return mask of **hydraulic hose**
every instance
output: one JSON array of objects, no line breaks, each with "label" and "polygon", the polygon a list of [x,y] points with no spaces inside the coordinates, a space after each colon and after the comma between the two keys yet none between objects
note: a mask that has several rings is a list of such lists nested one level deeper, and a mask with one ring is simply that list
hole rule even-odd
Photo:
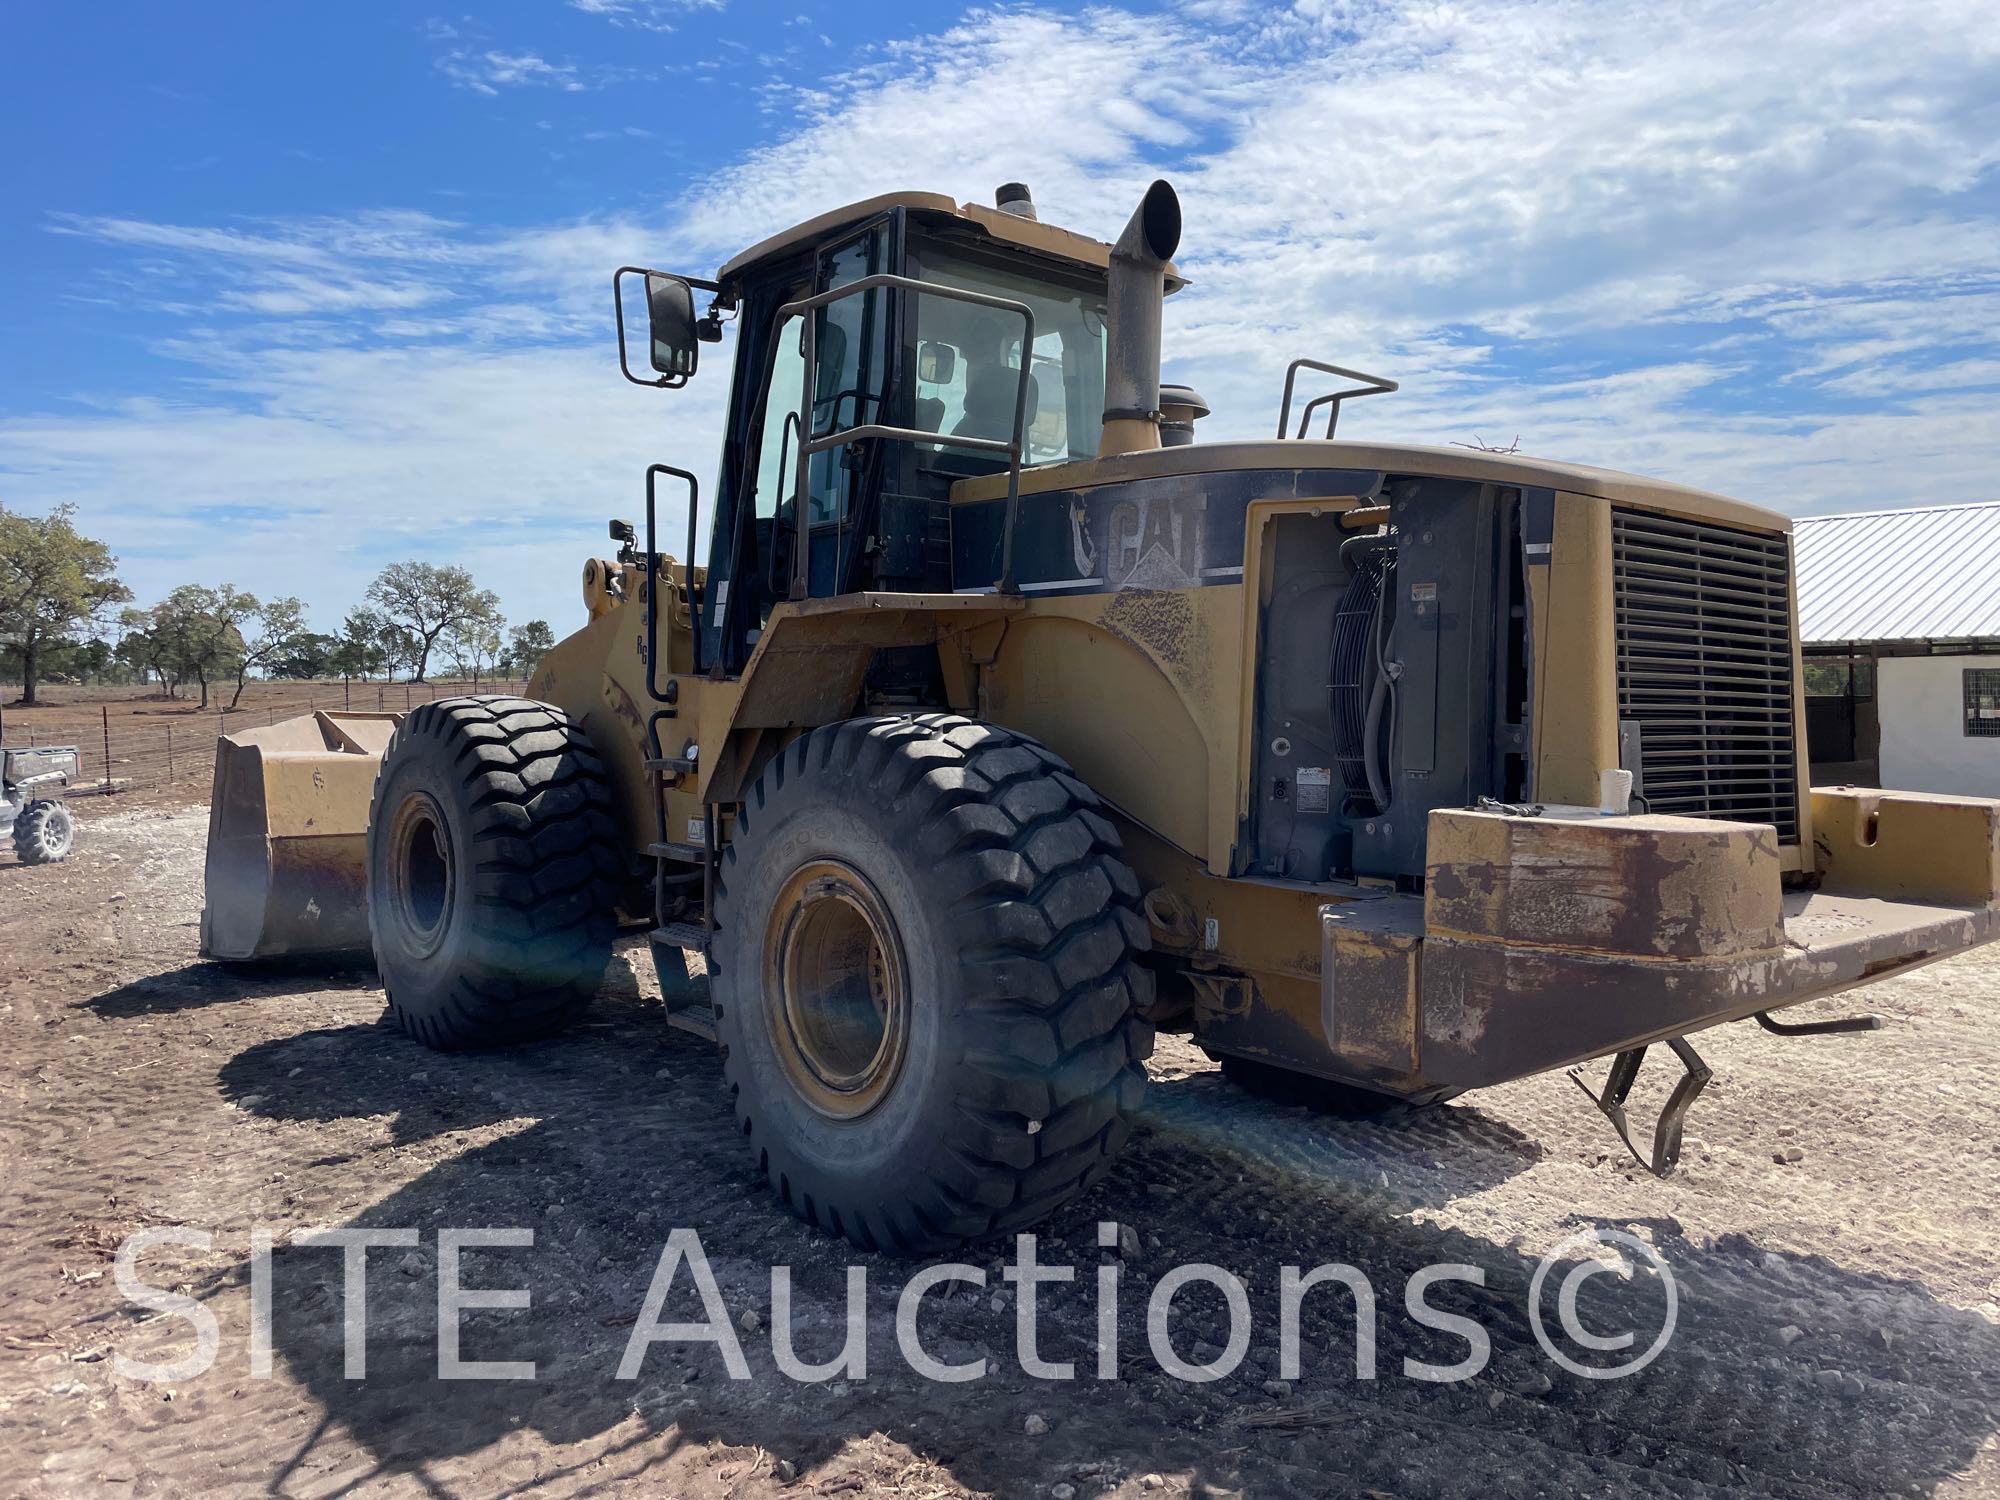
[{"label": "hydraulic hose", "polygon": [[[1371,797],[1379,812],[1387,812],[1390,800],[1389,775],[1394,765],[1393,743],[1395,734],[1397,693],[1395,680],[1389,669],[1387,648],[1394,630],[1387,626],[1395,569],[1392,557],[1385,563],[1382,587],[1374,624],[1373,643],[1377,670],[1364,725],[1363,764]],[[1385,710],[1389,713],[1390,750],[1387,767],[1379,765],[1382,716]]]}]

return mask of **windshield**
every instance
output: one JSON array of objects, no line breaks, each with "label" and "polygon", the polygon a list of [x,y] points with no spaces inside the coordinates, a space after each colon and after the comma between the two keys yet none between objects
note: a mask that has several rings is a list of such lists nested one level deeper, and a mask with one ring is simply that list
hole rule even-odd
[{"label": "windshield", "polygon": [[[1073,290],[1033,276],[967,259],[933,247],[922,253],[923,279],[1025,302],[1035,316],[1024,465],[1096,456],[1102,419],[1105,346],[1105,301],[1102,293]],[[915,426],[928,431],[1006,440],[1010,437],[1021,357],[1021,322],[1016,314],[917,294],[918,357]],[[967,461],[988,456],[958,452]]]}]

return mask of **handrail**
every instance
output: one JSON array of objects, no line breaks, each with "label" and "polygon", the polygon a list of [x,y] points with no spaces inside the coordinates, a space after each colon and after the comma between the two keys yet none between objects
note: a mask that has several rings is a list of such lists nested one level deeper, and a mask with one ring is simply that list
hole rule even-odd
[{"label": "handrail", "polygon": [[[781,306],[774,316],[774,340],[789,316],[804,315],[804,374],[799,415],[801,440],[796,460],[795,497],[796,544],[790,597],[796,601],[807,597],[810,548],[807,489],[810,458],[821,451],[872,438],[919,442],[974,451],[1004,453],[1009,457],[1007,505],[1003,527],[1000,593],[1018,593],[1013,570],[1013,546],[1019,507],[1019,479],[1025,447],[1025,417],[1034,343],[1034,312],[1019,301],[891,273],[878,273]],[[979,438],[869,423],[816,435],[813,420],[817,381],[817,333],[815,312],[830,303],[880,287],[939,296],[1020,315],[1024,332],[1010,440]]]},{"label": "handrail", "polygon": [[[781,444],[778,459],[778,471],[781,476],[786,470],[793,430],[799,430],[803,441],[803,432],[798,411],[787,410],[781,426]],[[764,575],[760,585],[775,593],[777,589],[775,574],[778,551],[774,532],[770,559],[763,571]]]},{"label": "handrail", "polygon": [[682,480],[688,487],[687,553],[684,564],[690,610],[691,638],[698,664],[702,603],[695,575],[696,522],[698,507],[698,479],[693,473],[666,464],[652,464],[646,470],[646,685],[650,699],[658,704],[676,701],[657,684],[658,655],[657,598],[664,579],[656,543],[657,476],[664,474]]},{"label": "handrail", "polygon": [[1325,437],[1332,439],[1342,403],[1346,399],[1376,394],[1393,393],[1399,389],[1399,382],[1306,358],[1291,361],[1285,378],[1277,437],[1287,439],[1296,378],[1302,367],[1365,383],[1360,386],[1319,396],[1309,401],[1300,416],[1297,437],[1304,438],[1315,411],[1322,405],[1330,406]]}]

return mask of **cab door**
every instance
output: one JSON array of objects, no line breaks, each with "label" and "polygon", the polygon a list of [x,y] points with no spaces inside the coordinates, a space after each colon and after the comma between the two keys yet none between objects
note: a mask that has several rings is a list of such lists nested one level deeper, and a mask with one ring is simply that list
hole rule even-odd
[{"label": "cab door", "polygon": [[[872,289],[814,311],[815,364],[810,407],[805,406],[805,315],[778,315],[785,305],[890,268],[892,222],[886,218],[818,249],[792,273],[777,275],[747,295],[737,389],[751,393],[735,413],[711,552],[709,601],[703,624],[702,662],[733,674],[745,663],[772,608],[790,596],[796,566],[802,409],[816,437],[884,418],[893,334],[894,297],[884,289]],[[805,464],[806,593],[820,598],[865,585],[862,565],[882,463],[879,444],[861,441],[813,453]]]},{"label": "cab door", "polygon": [[[893,298],[887,290],[878,288],[830,303],[815,312],[816,374],[810,424],[815,437],[885,419]],[[806,574],[808,596],[823,597],[855,589],[866,536],[874,520],[872,500],[880,486],[881,444],[871,440],[837,446],[812,455],[807,464],[806,497],[810,556]],[[883,221],[824,251],[819,259],[816,291],[834,290],[888,269],[889,225]]]}]

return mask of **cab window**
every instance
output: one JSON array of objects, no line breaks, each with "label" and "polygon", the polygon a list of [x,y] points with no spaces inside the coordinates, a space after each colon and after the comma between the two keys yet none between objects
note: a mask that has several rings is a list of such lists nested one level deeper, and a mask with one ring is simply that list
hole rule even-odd
[{"label": "cab window", "polygon": [[765,397],[755,475],[754,516],[765,521],[779,516],[781,502],[789,497],[793,486],[797,453],[797,418],[803,387],[802,318],[794,314],[781,325],[770,384]]},{"label": "cab window", "polygon": [[[1073,290],[931,247],[923,253],[923,278],[1026,303],[1035,314],[1035,343],[1028,355],[1030,372],[1024,465],[1094,456],[1101,432],[1106,314],[1102,292]],[[1022,359],[1020,318],[1000,310],[920,295],[916,297],[917,353],[914,425],[925,431],[1003,440],[1010,438]],[[990,455],[961,454],[967,466],[994,467],[1002,461]],[[940,444],[933,451],[953,453]]]}]

